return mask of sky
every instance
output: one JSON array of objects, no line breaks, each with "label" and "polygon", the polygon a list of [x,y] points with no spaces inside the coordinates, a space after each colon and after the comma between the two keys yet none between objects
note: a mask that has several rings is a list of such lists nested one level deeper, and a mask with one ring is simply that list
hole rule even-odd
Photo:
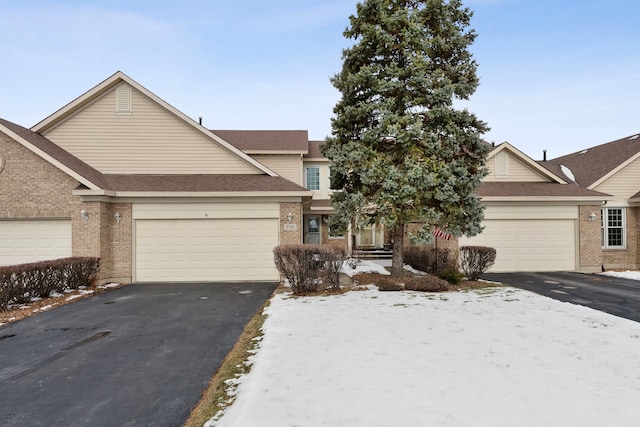
[{"label": "sky", "polygon": [[[333,109],[340,95],[328,79],[340,71],[342,50],[351,43],[342,34],[356,10],[357,0],[245,0],[238,2],[213,0],[0,0],[0,82],[0,117],[29,128],[118,71],[123,72],[173,106],[211,129],[308,129],[310,139],[321,140],[330,134]],[[458,105],[472,111],[492,128],[484,137],[488,142],[508,142],[538,161],[546,148],[550,159],[640,132],[637,110],[640,87],[640,56],[638,52],[640,4],[637,0],[464,0],[464,5],[475,11],[471,26],[479,35],[471,50],[477,63],[481,85],[469,101]]]}]

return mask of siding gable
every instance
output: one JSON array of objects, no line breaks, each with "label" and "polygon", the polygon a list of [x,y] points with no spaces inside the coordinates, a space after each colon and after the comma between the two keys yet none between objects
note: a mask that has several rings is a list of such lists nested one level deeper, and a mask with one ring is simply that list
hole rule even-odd
[{"label": "siding gable", "polygon": [[[101,172],[107,174],[262,174],[263,172],[196,129],[133,87],[121,83],[55,126],[45,131],[42,135]],[[130,91],[130,105],[126,106],[126,93]],[[129,112],[121,111],[128,106]]]},{"label": "siding gable", "polygon": [[614,174],[593,188],[593,190],[627,199],[631,197],[640,191],[640,157],[624,167]]},{"label": "siding gable", "polygon": [[486,164],[489,174],[482,180],[486,182],[506,181],[529,182],[552,182],[548,178],[539,173],[524,162],[517,156],[507,150],[502,150],[488,157]]}]

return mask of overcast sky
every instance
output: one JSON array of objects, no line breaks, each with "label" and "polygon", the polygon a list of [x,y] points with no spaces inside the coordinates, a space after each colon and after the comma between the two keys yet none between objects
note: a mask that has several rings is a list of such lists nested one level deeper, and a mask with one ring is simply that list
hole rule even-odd
[{"label": "overcast sky", "polygon": [[[30,127],[119,70],[123,72],[190,117],[202,116],[205,126],[215,129],[307,129],[311,139],[322,139],[330,134],[330,117],[339,95],[328,79],[341,69],[341,50],[350,43],[341,35],[354,11],[357,0],[172,0],[0,0],[0,117]],[[475,12],[472,25],[479,35],[472,49],[480,70],[481,86],[466,106],[492,127],[485,139],[498,143],[507,141],[537,160],[547,148],[549,159],[640,132],[639,108],[640,82],[640,0],[465,0],[465,4]]]}]

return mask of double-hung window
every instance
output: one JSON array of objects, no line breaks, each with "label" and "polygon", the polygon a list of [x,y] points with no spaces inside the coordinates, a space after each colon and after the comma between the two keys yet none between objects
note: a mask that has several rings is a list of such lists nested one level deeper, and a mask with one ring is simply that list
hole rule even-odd
[{"label": "double-hung window", "polygon": [[305,177],[305,185],[308,190],[312,190],[319,191],[320,189],[320,167],[311,166],[306,168]]},{"label": "double-hung window", "polygon": [[626,243],[625,240],[625,208],[602,208],[602,219],[601,223],[602,233],[602,246],[605,248],[625,248]]}]

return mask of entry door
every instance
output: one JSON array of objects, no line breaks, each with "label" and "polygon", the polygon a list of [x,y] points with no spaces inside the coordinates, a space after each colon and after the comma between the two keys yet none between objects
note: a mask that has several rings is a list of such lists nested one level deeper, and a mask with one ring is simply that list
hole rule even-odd
[{"label": "entry door", "polygon": [[305,223],[305,243],[312,244],[320,244],[320,216],[306,216]]}]

